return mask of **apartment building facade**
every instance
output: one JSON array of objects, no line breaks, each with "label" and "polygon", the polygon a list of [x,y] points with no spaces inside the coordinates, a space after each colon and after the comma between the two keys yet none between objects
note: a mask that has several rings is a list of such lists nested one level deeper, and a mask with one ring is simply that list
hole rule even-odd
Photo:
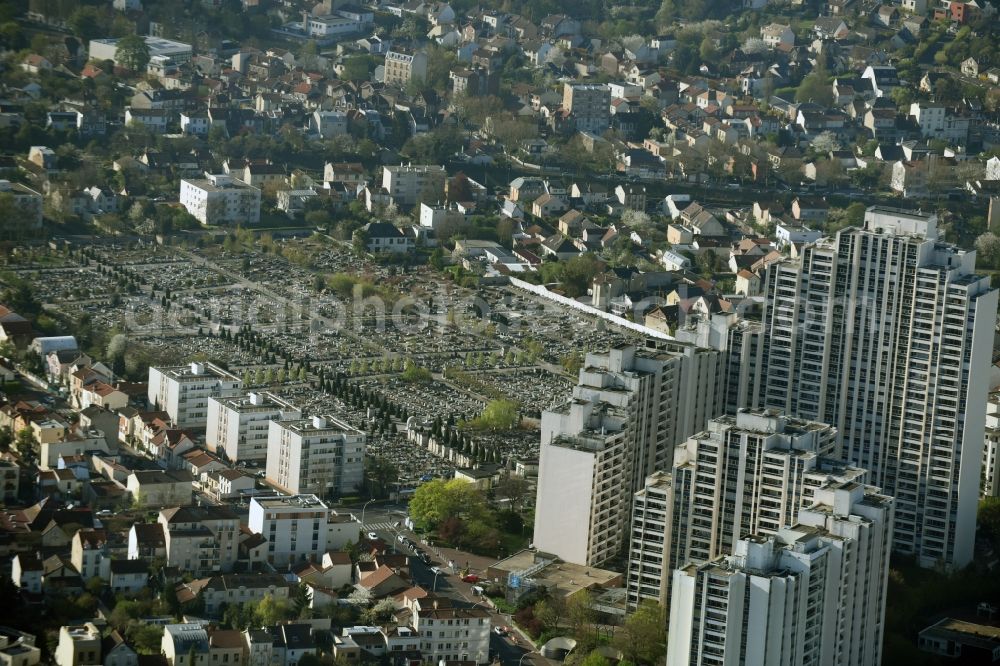
[{"label": "apartment building facade", "polygon": [[148,393],[147,397],[150,404],[167,413],[176,428],[204,428],[208,422],[208,398],[235,396],[242,387],[242,380],[235,375],[211,363],[194,362],[186,366],[156,367],[149,367]]},{"label": "apartment building facade", "polygon": [[491,625],[489,613],[483,608],[462,608],[440,605],[436,602],[431,602],[426,605],[420,604],[413,617],[413,626],[420,639],[420,652],[423,663],[428,664],[455,661],[485,663],[489,661],[489,648]]},{"label": "apartment building facade", "polygon": [[843,229],[832,239],[805,246],[799,258],[769,265],[765,278],[763,404],[801,418],[831,423],[840,431],[843,446],[839,457],[871,472],[869,481],[896,499],[895,546],[899,552],[916,557],[922,567],[962,568],[972,560],[993,334],[997,316],[997,291],[991,288],[989,278],[975,274],[975,252],[958,249],[940,240],[936,216],[877,206],[866,210],[864,228]]},{"label": "apartment building facade", "polygon": [[720,351],[726,359],[722,390],[725,414],[734,415],[741,409],[756,409],[761,403],[762,380],[761,369],[763,363],[762,326],[760,322],[741,318],[737,313],[730,312],[706,315],[698,314],[689,317],[675,332],[676,339],[696,346]]},{"label": "apartment building facade", "polygon": [[[675,445],[706,425],[708,419],[721,413],[722,405],[718,389],[724,369],[720,352],[672,342],[656,341],[643,350],[626,344],[601,354],[588,354],[571,399],[543,412],[534,542],[541,551],[553,553],[570,563],[595,566],[609,559],[624,545],[632,495],[652,472],[670,468]],[[565,511],[575,511],[575,519],[568,519]]]},{"label": "apartment building facade", "polygon": [[232,462],[245,461],[265,461],[266,455],[270,420],[286,420],[302,418],[301,411],[289,402],[269,392],[252,392],[245,396],[209,397],[207,408],[206,448],[219,455]]},{"label": "apartment building facade", "polygon": [[422,51],[408,52],[390,49],[386,54],[384,64],[383,82],[387,85],[393,85],[404,87],[412,81],[420,81],[426,79],[427,71],[427,56]]},{"label": "apartment building facade", "polygon": [[798,523],[771,536],[751,535],[737,542],[732,553],[700,565],[691,565],[675,570],[669,620],[667,662],[672,665],[747,664],[847,664],[869,666],[881,664],[887,582],[892,536],[893,499],[874,493],[854,482],[817,492],[817,503],[801,512]]},{"label": "apartment building facade", "polygon": [[251,500],[247,525],[251,531],[266,538],[268,542],[267,558],[270,563],[278,565],[293,564],[309,559],[318,559],[323,553],[344,548],[350,543],[359,543],[361,524],[349,515],[340,515],[315,495],[300,495],[290,496],[278,495],[263,497],[255,497]]},{"label": "apartment building facade", "polygon": [[100,630],[92,623],[88,622],[80,625],[65,625],[60,627],[58,642],[55,652],[54,661],[59,666],[90,666],[102,663],[102,636]]},{"label": "apartment building facade", "polygon": [[331,416],[314,416],[309,419],[270,421],[266,465],[266,478],[269,483],[289,494],[313,493],[321,497],[353,493],[363,481],[363,465],[366,442],[365,433]]},{"label": "apartment building facade", "polygon": [[790,419],[776,412],[742,410],[735,416],[722,416],[710,421],[707,428],[676,448],[672,473],[650,476],[644,489],[637,493],[632,517],[627,585],[629,606],[634,607],[645,598],[667,604],[672,570],[691,563],[700,564],[730,552],[739,539],[749,534],[772,535],[795,522],[801,509],[813,503],[817,490],[833,483],[864,482],[865,471],[829,458],[836,450],[836,430],[826,424]]},{"label": "apartment building facade", "polygon": [[260,213],[261,192],[258,188],[225,174],[207,174],[205,179],[181,179],[179,201],[190,214],[206,225],[232,225],[239,224],[252,225],[260,222]]},{"label": "apartment building facade", "polygon": [[611,95],[610,88],[605,84],[592,84],[564,83],[562,109],[569,114],[577,131],[593,133],[599,136],[609,128],[611,119],[610,109],[611,101]]},{"label": "apartment building facade", "polygon": [[396,204],[408,206],[415,205],[419,198],[433,192],[438,198],[443,194],[447,173],[444,166],[436,165],[422,165],[388,165],[383,167],[382,186]]},{"label": "apartment building facade", "polygon": [[595,400],[574,399],[563,406],[543,413],[542,424],[542,446],[540,459],[534,540],[538,550],[555,554],[565,561],[596,566],[617,554],[624,537],[628,503],[622,492],[629,487],[634,456],[628,425],[629,415],[626,410]]},{"label": "apartment building facade", "polygon": [[982,476],[980,493],[982,497],[993,497],[1000,496],[1000,391],[992,391],[987,402],[987,408],[982,463]]},{"label": "apartment building facade", "polygon": [[166,558],[168,566],[179,566],[183,571],[198,575],[220,571],[227,574],[232,571],[238,557],[238,548],[240,529],[240,518],[226,506],[187,506],[165,509],[159,512],[158,522],[162,527]]}]

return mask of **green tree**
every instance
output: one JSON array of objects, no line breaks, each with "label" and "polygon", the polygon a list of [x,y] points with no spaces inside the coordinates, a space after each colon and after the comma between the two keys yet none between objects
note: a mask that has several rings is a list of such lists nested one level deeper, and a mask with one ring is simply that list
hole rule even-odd
[{"label": "green tree", "polygon": [[813,102],[821,106],[826,107],[831,106],[833,101],[833,93],[832,88],[825,74],[819,71],[814,71],[803,78],[803,79],[796,91],[795,98],[796,102]]},{"label": "green tree", "polygon": [[403,372],[401,377],[404,381],[409,382],[425,383],[430,381],[432,377],[432,373],[427,369],[420,366],[411,359],[407,359],[405,363]]},{"label": "green tree", "polygon": [[614,644],[623,654],[625,659],[637,664],[650,665],[662,663],[666,648],[666,618],[663,609],[655,602],[647,600],[640,604],[636,611],[627,617],[623,627],[616,632]]},{"label": "green tree", "polygon": [[132,72],[143,72],[148,64],[150,59],[149,49],[144,38],[138,35],[134,34],[121,38],[117,44],[116,58],[121,65]]},{"label": "green tree", "polygon": [[609,660],[599,652],[597,650],[593,650],[580,662],[580,666],[610,666]]},{"label": "green tree", "polygon": [[593,633],[593,624],[598,616],[593,608],[593,598],[589,590],[583,590],[571,596],[567,602],[567,620],[572,628],[573,636],[582,641],[589,641]]},{"label": "green tree", "polygon": [[675,0],[662,0],[661,4],[654,18],[655,22],[661,30],[667,28],[671,27],[677,15],[677,9]]},{"label": "green tree", "polygon": [[133,623],[127,628],[125,634],[129,643],[139,654],[146,655],[159,655],[162,641],[163,629],[162,625],[156,625],[140,623]]},{"label": "green tree", "polygon": [[15,449],[20,457],[27,460],[34,459],[35,440],[32,432],[29,428],[25,428],[18,431],[14,443]]},{"label": "green tree", "polygon": [[423,529],[432,529],[450,519],[459,519],[469,523],[488,524],[491,518],[484,496],[475,486],[458,479],[446,480],[436,479],[419,485],[410,501],[409,507],[411,516]]},{"label": "green tree", "polygon": [[295,610],[288,600],[282,599],[277,599],[271,596],[267,596],[257,603],[254,612],[254,616],[257,626],[269,627],[284,621],[294,619],[296,615]]},{"label": "green tree", "polygon": [[502,399],[497,399],[489,402],[479,417],[474,420],[469,424],[476,428],[494,431],[511,429],[517,425],[520,419],[519,406],[516,402]]},{"label": "green tree", "polygon": [[33,290],[29,283],[22,281],[18,281],[14,286],[5,290],[2,297],[5,305],[22,316],[29,318],[36,316],[41,312],[41,304],[36,298]]},{"label": "green tree", "polygon": [[85,42],[87,42],[96,37],[102,32],[101,21],[101,16],[96,7],[88,6],[81,6],[74,11],[68,18],[68,24],[73,33]]},{"label": "green tree", "polygon": [[371,493],[372,497],[383,497],[387,496],[389,487],[399,479],[399,471],[396,465],[387,459],[379,456],[374,456],[366,459],[364,471],[367,486]]},{"label": "green tree", "polygon": [[375,67],[375,61],[373,57],[366,54],[349,56],[344,61],[340,77],[347,80],[354,81],[367,81]]},{"label": "green tree", "polygon": [[530,490],[529,484],[525,479],[515,476],[507,475],[498,481],[492,490],[494,497],[498,500],[505,501],[511,511],[515,511],[529,494]]},{"label": "green tree", "polygon": [[584,295],[590,287],[594,277],[605,269],[605,264],[592,253],[589,252],[560,263],[561,269],[561,285],[567,296],[573,298]]}]

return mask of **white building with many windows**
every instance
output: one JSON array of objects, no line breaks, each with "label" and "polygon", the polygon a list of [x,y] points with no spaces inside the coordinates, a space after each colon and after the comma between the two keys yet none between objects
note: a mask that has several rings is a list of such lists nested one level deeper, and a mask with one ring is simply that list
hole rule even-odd
[{"label": "white building with many windows", "polygon": [[[167,565],[179,567],[184,572],[199,575],[221,571],[226,573],[231,572],[238,558],[238,549],[240,530],[240,518],[226,506],[205,505],[176,507],[161,510],[157,519],[162,531]],[[135,559],[139,556],[130,543],[129,559]]]},{"label": "white building with many windows", "polygon": [[623,344],[603,354],[588,354],[571,399],[543,412],[534,541],[540,551],[553,553],[568,563],[597,566],[619,552],[627,534],[632,494],[643,484],[646,477],[657,470],[670,468],[674,447],[722,411],[721,381],[724,369],[720,352],[667,341],[658,341],[646,350]]},{"label": "white building with many windows", "polygon": [[975,252],[962,250],[940,240],[936,215],[877,206],[867,209],[864,228],[847,228],[831,239],[804,246],[799,258],[770,264],[765,277],[763,404],[800,418],[830,423],[841,433],[843,459],[869,471],[868,481],[896,499],[895,546],[899,552],[916,557],[921,566],[960,568],[971,562],[974,548],[985,417],[998,298],[987,276],[975,275]]},{"label": "white building with many windows", "polygon": [[732,664],[784,664],[802,666],[833,664],[876,666],[881,663],[887,581],[892,537],[893,499],[867,492],[861,484],[849,483],[817,492],[817,503],[801,512],[797,524],[772,536],[749,536],[737,542],[732,553],[701,565],[691,565],[675,570],[669,620],[667,662],[670,666]]},{"label": "white building with many windows", "polygon": [[261,194],[260,189],[228,175],[222,174],[206,174],[205,179],[181,179],[179,201],[190,214],[206,225],[257,224],[260,220],[260,208]]},{"label": "white building with many windows", "polygon": [[675,451],[672,473],[653,475],[634,499],[627,584],[629,606],[634,607],[645,598],[667,604],[671,570],[691,563],[700,564],[731,552],[737,540],[749,534],[772,535],[795,522],[801,509],[813,504],[817,490],[832,484],[864,481],[865,471],[831,459],[836,450],[836,429],[825,424],[789,419],[773,411],[754,412],[742,410],[735,417],[723,416],[711,420],[706,430],[691,437]]},{"label": "white building with many windows", "polygon": [[452,606],[446,598],[420,599],[413,614],[413,626],[420,639],[420,652],[424,664],[438,664],[442,662],[474,662],[478,664],[488,663],[490,659],[489,647],[491,628],[490,615],[483,607],[463,608]]},{"label": "white building with many windows", "polygon": [[[149,36],[142,36],[147,46],[150,58],[162,57],[175,64],[187,62],[192,59],[193,49],[191,45],[159,37]],[[117,64],[121,64],[118,60],[118,45],[120,38],[107,38],[105,39],[92,39],[89,43],[89,59],[97,61],[112,60]]]},{"label": "white building with many windows", "polygon": [[213,397],[208,398],[207,414],[206,445],[208,450],[219,455],[232,462],[252,460],[264,461],[267,456],[269,425],[271,420],[288,420],[301,418],[301,411],[289,402],[269,392],[253,392],[245,396]]},{"label": "white building with many windows", "polygon": [[982,497],[993,497],[1000,496],[1000,391],[993,390],[990,394],[987,407],[983,453],[983,467],[981,491]]},{"label": "white building with many windows", "polygon": [[208,400],[212,397],[236,396],[242,387],[242,379],[211,363],[193,362],[189,365],[168,367],[149,367],[147,396],[150,406],[167,412],[175,428],[201,428],[206,426],[208,417]]},{"label": "white building with many windows", "polygon": [[359,543],[361,524],[351,516],[339,514],[330,508],[315,495],[279,496],[255,497],[251,500],[248,519],[248,528],[268,540],[267,558],[270,563],[278,565],[292,564],[310,559],[319,560],[323,553],[344,548],[350,543]]},{"label": "white building with many windows", "polygon": [[408,165],[392,165],[383,167],[382,186],[390,196],[394,202],[400,205],[410,206],[415,205],[419,198],[433,194],[435,200],[443,195],[447,174],[444,166],[436,165]]},{"label": "white building with many windows", "polygon": [[410,52],[390,49],[386,53],[384,64],[383,82],[387,85],[395,85],[403,87],[413,81],[423,81],[427,74],[427,55],[421,51]]},{"label": "white building with many windows", "polygon": [[271,421],[269,427],[266,472],[267,482],[288,494],[315,493],[321,497],[354,493],[363,481],[363,465],[366,441],[365,433],[331,416],[314,416],[309,419]]}]

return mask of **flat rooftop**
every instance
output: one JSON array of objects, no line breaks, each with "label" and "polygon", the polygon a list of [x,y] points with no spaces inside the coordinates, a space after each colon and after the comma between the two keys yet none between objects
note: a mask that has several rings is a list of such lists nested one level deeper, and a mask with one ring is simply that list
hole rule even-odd
[{"label": "flat rooftop", "polygon": [[236,178],[228,178],[219,185],[209,179],[183,179],[182,182],[186,182],[203,190],[209,192],[218,192],[244,189],[249,190],[257,189],[252,186]]},{"label": "flat rooftop", "polygon": [[302,434],[306,434],[323,432],[340,433],[351,435],[362,435],[363,432],[351,426],[345,422],[330,416],[308,418],[277,421],[281,426],[289,430]]},{"label": "flat rooftop", "polygon": [[322,509],[328,509],[327,505],[314,494],[302,494],[304,495],[284,496],[255,497],[250,501],[257,504],[266,509],[291,509],[295,508]]},{"label": "flat rooftop", "polygon": [[257,411],[272,411],[276,408],[286,409],[290,411],[300,411],[293,404],[274,394],[269,392],[259,392],[256,399],[249,395],[229,397],[212,398],[224,406],[233,410],[242,412]]},{"label": "flat rooftop", "polygon": [[1000,645],[1000,628],[993,626],[969,622],[951,618],[945,618],[935,624],[920,631],[921,636],[931,635],[954,641],[972,647],[976,647],[989,651],[996,650]]},{"label": "flat rooftop", "polygon": [[211,363],[192,363],[187,365],[177,366],[154,367],[163,375],[179,381],[191,381],[213,376],[224,379],[240,381],[240,378],[224,369]]},{"label": "flat rooftop", "polygon": [[530,576],[538,585],[543,585],[550,591],[557,590],[562,596],[569,596],[584,589],[595,587],[615,587],[621,585],[622,573],[581,565],[565,563],[549,555],[528,550],[524,550],[496,563],[492,566],[490,575],[503,575],[514,572],[523,571],[535,565],[539,558],[551,562]]}]

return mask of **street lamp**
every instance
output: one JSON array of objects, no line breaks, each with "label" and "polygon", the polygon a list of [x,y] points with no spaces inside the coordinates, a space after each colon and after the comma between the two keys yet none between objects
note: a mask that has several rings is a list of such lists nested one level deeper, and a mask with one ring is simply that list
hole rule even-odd
[{"label": "street lamp", "polygon": [[365,528],[365,511],[367,507],[370,503],[374,501],[374,497],[366,502],[363,506],[361,517],[361,526],[363,531]]}]

